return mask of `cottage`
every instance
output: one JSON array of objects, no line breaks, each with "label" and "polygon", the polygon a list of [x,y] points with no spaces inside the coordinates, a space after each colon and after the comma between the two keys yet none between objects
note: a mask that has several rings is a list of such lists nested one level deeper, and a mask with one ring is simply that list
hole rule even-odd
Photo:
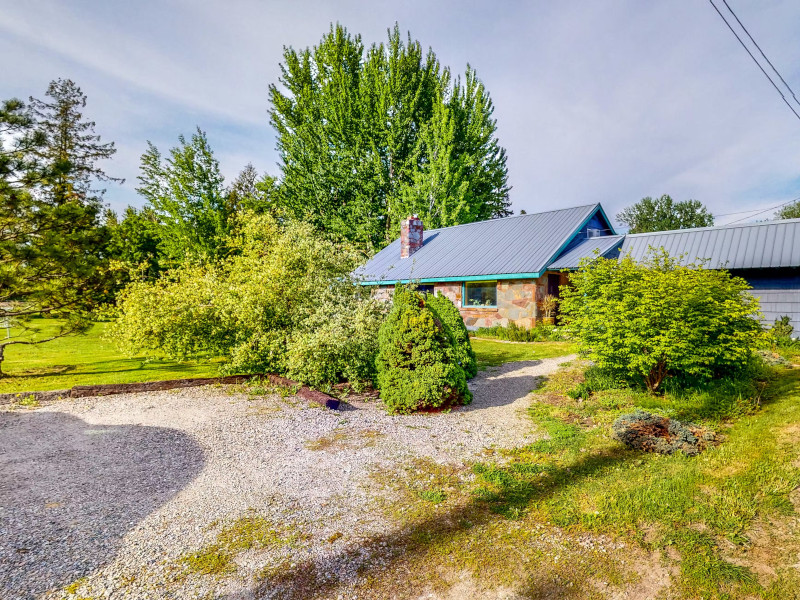
[{"label": "cottage", "polygon": [[559,296],[559,286],[567,281],[561,270],[579,255],[590,255],[596,247],[606,256],[618,251],[623,238],[617,235],[599,203],[541,213],[515,216],[425,231],[419,218],[411,216],[401,224],[401,237],[379,252],[357,272],[364,285],[376,287],[376,295],[388,298],[395,284],[415,281],[423,291],[440,293],[450,298],[459,308],[468,328],[516,323],[521,326],[532,327],[544,316],[540,304],[545,295]]},{"label": "cottage", "polygon": [[690,262],[702,262],[706,268],[725,269],[747,280],[760,300],[765,324],[771,324],[778,316],[789,315],[796,332],[800,332],[800,219],[641,234],[617,235],[600,203],[539,213],[522,215],[426,231],[418,217],[411,216],[401,224],[401,237],[378,253],[356,272],[363,285],[375,287],[377,296],[388,299],[395,284],[416,282],[422,290],[446,295],[457,305],[468,328],[514,324],[531,328],[544,317],[540,303],[546,295],[559,296],[559,286],[567,282],[567,271],[576,269],[583,258],[599,255],[608,258],[630,255],[635,259],[642,259],[650,247],[663,247],[672,255]]}]

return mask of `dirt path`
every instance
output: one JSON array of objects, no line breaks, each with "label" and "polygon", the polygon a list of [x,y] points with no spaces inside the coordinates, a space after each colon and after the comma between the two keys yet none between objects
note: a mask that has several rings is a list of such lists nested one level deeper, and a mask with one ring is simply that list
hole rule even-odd
[{"label": "dirt path", "polygon": [[[370,473],[417,458],[458,466],[480,455],[486,448],[513,447],[536,439],[524,414],[538,381],[571,357],[508,364],[482,372],[471,383],[475,402],[450,413],[391,417],[375,404],[330,411],[273,395],[253,397],[225,388],[203,388],[58,402],[38,409],[0,412],[0,598],[64,598],[63,588],[86,576],[70,590],[92,598],[218,597],[251,598],[253,577],[267,562],[287,559],[324,561],[355,541],[387,532],[392,525],[374,512]],[[306,539],[323,540],[327,543],[279,544],[271,552],[238,557],[236,574],[219,578],[186,576],[180,559],[187,552],[212,545],[223,524],[255,512],[270,523],[289,524]]]}]

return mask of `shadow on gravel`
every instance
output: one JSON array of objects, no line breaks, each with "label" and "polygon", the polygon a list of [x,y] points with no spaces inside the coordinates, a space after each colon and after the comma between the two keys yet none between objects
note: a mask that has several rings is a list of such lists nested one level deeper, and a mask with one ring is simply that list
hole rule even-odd
[{"label": "shadow on gravel", "polygon": [[[312,559],[286,564],[270,572],[264,572],[254,589],[227,595],[224,600],[276,599],[287,600],[325,600],[341,596],[355,579],[370,585],[369,594],[361,590],[358,598],[417,598],[426,590],[413,587],[420,584],[411,574],[433,556],[433,580],[436,580],[437,556],[455,547],[470,548],[469,536],[473,528],[506,519],[501,513],[508,508],[520,509],[548,498],[560,488],[569,486],[630,458],[631,453],[622,448],[610,452],[584,456],[569,467],[554,469],[545,481],[531,485],[509,478],[490,502],[474,497],[463,506],[436,513],[433,517],[412,522],[406,526],[361,540],[326,558],[321,564]],[[583,576],[562,572],[559,580],[546,571],[531,573],[525,565],[516,559],[518,554],[511,551],[508,567],[523,583],[516,597],[568,600],[584,598],[591,595]],[[503,552],[503,548],[477,547],[467,551],[475,555]]]},{"label": "shadow on gravel", "polygon": [[0,598],[34,598],[47,590],[64,586],[90,573],[114,557],[123,536],[148,514],[166,502],[200,473],[204,464],[203,451],[192,438],[181,432],[166,428],[131,425],[111,426],[89,424],[76,417],[56,412],[16,412],[0,412]]}]

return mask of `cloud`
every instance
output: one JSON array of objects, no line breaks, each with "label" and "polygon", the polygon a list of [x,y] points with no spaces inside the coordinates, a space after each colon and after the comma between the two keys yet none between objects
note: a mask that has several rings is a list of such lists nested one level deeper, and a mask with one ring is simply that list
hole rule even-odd
[{"label": "cloud", "polygon": [[[267,87],[277,81],[283,45],[303,47],[316,43],[332,21],[339,21],[370,43],[385,40],[385,30],[397,21],[457,73],[472,63],[494,97],[500,142],[508,149],[513,208],[531,211],[601,200],[611,214],[644,196],[669,193],[677,199],[697,198],[718,214],[774,205],[800,194],[800,125],[708,4],[685,0],[666,3],[616,2],[405,2],[239,1],[107,2],[79,0],[68,3],[38,0],[22,3],[0,0],[0,52],[13,58],[0,85],[0,96],[41,94],[49,79],[70,73],[85,90],[99,131],[117,142],[119,152],[112,166],[129,180],[122,190],[109,190],[108,197],[114,206],[137,200],[133,192],[139,156],[148,138],[164,150],[199,125],[206,130],[229,179],[248,161],[275,174],[274,134],[268,126]],[[800,91],[797,46],[800,5],[788,0],[766,3],[749,0],[731,4],[789,83]]]}]

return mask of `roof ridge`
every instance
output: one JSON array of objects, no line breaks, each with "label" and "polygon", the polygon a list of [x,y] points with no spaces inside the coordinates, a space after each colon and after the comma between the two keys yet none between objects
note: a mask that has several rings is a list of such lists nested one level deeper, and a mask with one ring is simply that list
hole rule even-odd
[{"label": "roof ridge", "polygon": [[792,219],[780,219],[747,223],[708,226],[708,227],[693,228],[677,229],[651,232],[635,233],[631,233],[623,234],[631,237],[640,237],[660,235],[706,231],[724,229],[732,229],[748,227],[794,223],[800,222],[800,218]]},{"label": "roof ridge", "polygon": [[530,213],[515,215],[510,215],[505,217],[485,219],[481,221],[477,221],[433,229],[424,229],[424,233],[428,233],[441,231],[445,229],[452,229],[456,228],[476,225],[484,223],[497,222],[515,218],[525,217],[529,217],[569,210],[573,210],[581,208],[586,208],[598,206],[600,203],[594,203],[592,204],[578,205],[534,213]]}]

